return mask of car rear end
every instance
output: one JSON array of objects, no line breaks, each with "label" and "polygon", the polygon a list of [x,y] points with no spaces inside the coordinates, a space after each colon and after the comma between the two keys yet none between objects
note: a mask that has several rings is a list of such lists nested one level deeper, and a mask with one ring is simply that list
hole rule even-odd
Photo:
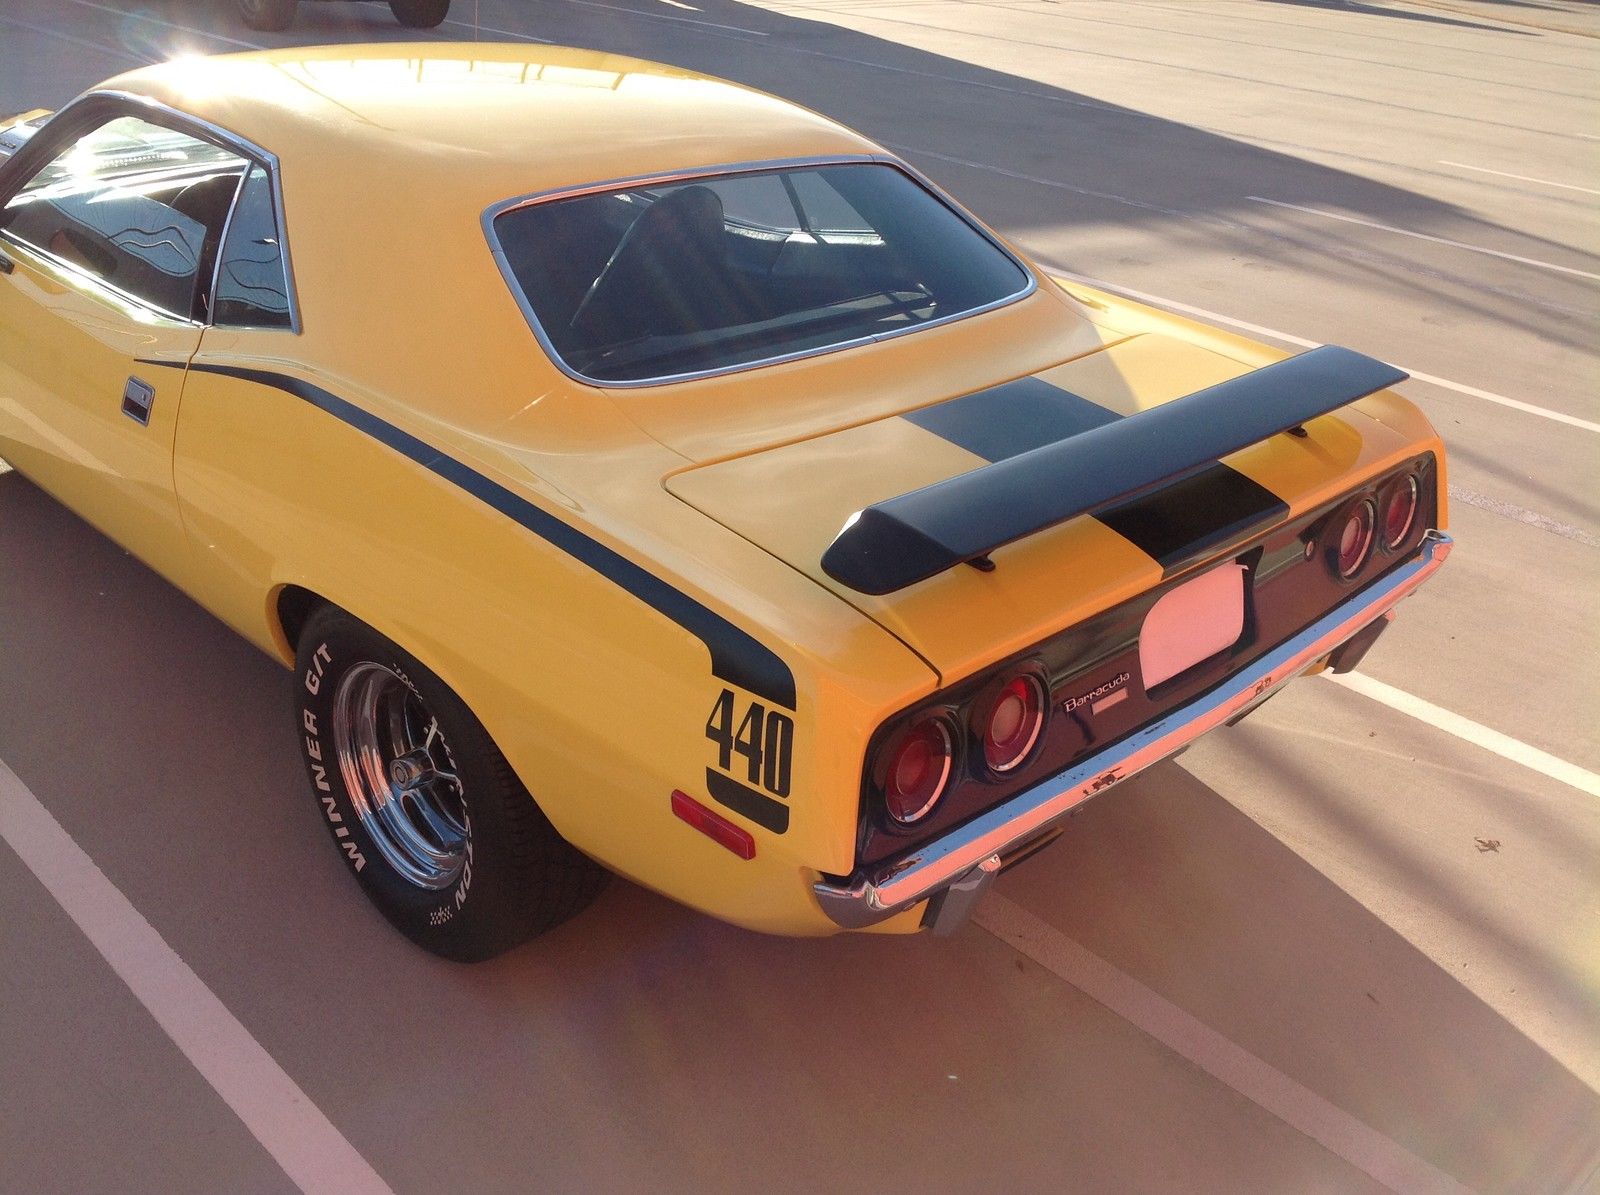
[{"label": "car rear end", "polygon": [[[829,829],[849,844],[806,875],[811,918],[795,913],[796,932],[833,928],[906,928],[919,905],[922,925],[950,929],[997,873],[1045,844],[1076,805],[1249,711],[1294,676],[1322,667],[1352,668],[1394,608],[1444,561],[1443,446],[1418,412],[1389,389],[1404,373],[1352,352],[1328,347],[1297,359],[1105,296],[1065,293],[910,173],[882,160],[844,157],[797,164],[759,163],[511,200],[485,217],[501,269],[547,353],[581,387],[601,390],[641,430],[686,462],[660,480],[666,492],[845,602],[920,658],[931,677],[865,727],[796,724],[794,752],[829,761],[810,772],[853,785],[854,823]],[[798,782],[768,803],[805,825],[822,802]],[[708,779],[707,808],[748,817]],[[581,268],[545,247],[572,244],[594,250]],[[828,644],[804,644],[812,660],[826,659]]]},{"label": "car rear end", "polygon": [[868,747],[863,765],[857,867],[848,875],[822,877],[814,891],[831,918],[845,928],[868,926],[931,897],[923,922],[937,930],[957,927],[993,876],[1052,841],[1065,817],[1082,802],[1184,748],[1203,733],[1242,718],[1296,676],[1326,668],[1345,672],[1356,666],[1403,600],[1446,559],[1451,542],[1437,529],[1435,455],[1421,452],[1332,503],[1282,524],[1228,554],[1102,612],[919,702],[882,726]]}]

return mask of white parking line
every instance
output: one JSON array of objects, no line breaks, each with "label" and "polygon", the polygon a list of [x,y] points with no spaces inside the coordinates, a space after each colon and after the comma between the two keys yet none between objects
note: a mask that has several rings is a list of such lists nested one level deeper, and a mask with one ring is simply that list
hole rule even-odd
[{"label": "white parking line", "polygon": [[[1207,309],[1076,273],[1042,262],[1045,269],[1054,276],[1216,323],[1302,347],[1313,348],[1323,343],[1228,316]],[[1404,370],[1415,380],[1591,432],[1600,433],[1600,424],[1443,378],[1396,363],[1396,367]]]},{"label": "white parking line", "polygon": [[1599,281],[1599,274],[1454,240],[1329,211],[1252,195],[1245,197],[1250,201],[1313,215],[1494,257],[1539,268]]},{"label": "white parking line", "polygon": [[191,26],[172,22],[155,16],[146,11],[133,12],[86,0],[67,0],[67,2],[86,8],[93,9],[120,17],[158,25],[195,34],[210,39],[249,49],[261,50],[267,48],[263,45],[228,36]]},{"label": "white parking line", "polygon": [[551,39],[542,38],[523,33],[483,25],[475,20],[471,22],[450,19],[443,22],[443,24],[471,30],[477,35],[487,33],[516,39],[529,42],[548,45],[554,44]]},{"label": "white parking line", "polygon": [[1445,160],[1437,160],[1439,164],[1476,172],[1563,189],[1571,190],[1593,195],[1600,195],[1599,190],[1511,173]]},{"label": "white parking line", "polygon": [[646,12],[618,5],[599,3],[594,0],[567,0],[567,3],[589,8],[621,12],[633,16],[662,21],[668,21],[730,31],[757,37],[768,37],[766,32],[694,18],[680,17],[664,14]]},{"label": "white parking line", "polygon": [[1449,500],[1485,510],[1500,516],[1574,541],[1591,548],[1600,548],[1600,538],[1582,529],[1560,521],[1543,514],[1451,483],[1448,488]]},{"label": "white parking line", "polygon": [[1004,896],[991,892],[974,912],[975,923],[1132,1024],[1214,1078],[1381,1183],[1398,1192],[1467,1192],[1458,1181],[1240,1046]]},{"label": "white parking line", "polygon": [[1444,732],[1593,796],[1600,796],[1600,775],[1574,764],[1368,676],[1355,672],[1340,674],[1325,671],[1322,676]]},{"label": "white parking line", "polygon": [[295,1184],[305,1192],[338,1195],[391,1192],[387,1184],[112,883],[7,766],[0,761],[0,836],[39,880],[164,1031]]}]

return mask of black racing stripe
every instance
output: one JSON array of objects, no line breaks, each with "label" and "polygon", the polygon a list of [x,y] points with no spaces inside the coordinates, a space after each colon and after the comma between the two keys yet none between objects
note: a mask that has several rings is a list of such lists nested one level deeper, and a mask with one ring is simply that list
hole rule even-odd
[{"label": "black racing stripe", "polygon": [[767,829],[778,834],[785,833],[788,827],[790,814],[788,806],[777,800],[747,787],[708,767],[706,774],[707,789],[710,796],[719,803]]},{"label": "black racing stripe", "polygon": [[993,463],[1088,431],[1121,418],[1120,414],[1037,377],[1027,377],[905,414],[903,418]]},{"label": "black racing stripe", "polygon": [[1289,506],[1256,482],[1226,465],[1219,463],[1148,494],[1097,512],[1096,517],[1156,560],[1168,576],[1232,544],[1243,542],[1288,517]]},{"label": "black racing stripe", "polygon": [[[1287,518],[1289,507],[1269,491],[1220,462],[1139,498],[1096,512],[1096,517],[1156,560],[1168,575]],[[1027,377],[904,415],[906,419],[994,463],[1122,419],[1123,415],[1037,377]]]},{"label": "black racing stripe", "polygon": [[710,652],[712,675],[791,710],[796,707],[796,687],[792,670],[774,651],[712,610],[584,533],[455,459],[355,405],[300,378],[274,372],[221,365],[196,364],[190,370],[231,377],[279,389],[305,401],[379,441],[464,490],[616,584],[700,639]]}]

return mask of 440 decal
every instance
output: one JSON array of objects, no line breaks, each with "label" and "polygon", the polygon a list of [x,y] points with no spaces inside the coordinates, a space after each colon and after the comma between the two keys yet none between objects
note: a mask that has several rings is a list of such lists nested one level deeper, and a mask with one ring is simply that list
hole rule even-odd
[{"label": "440 decal", "polygon": [[790,794],[795,726],[792,716],[754,700],[741,709],[741,702],[731,689],[724,688],[716,699],[705,726],[705,737],[717,747],[715,765],[706,769],[707,789],[712,798],[768,829],[782,834],[788,827],[789,810],[784,801]]}]

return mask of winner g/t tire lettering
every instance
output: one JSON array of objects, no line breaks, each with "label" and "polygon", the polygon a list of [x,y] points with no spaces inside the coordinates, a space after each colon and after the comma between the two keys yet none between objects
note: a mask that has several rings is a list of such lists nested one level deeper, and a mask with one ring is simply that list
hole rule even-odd
[{"label": "winner g/t tire lettering", "polygon": [[461,961],[485,960],[553,927],[587,906],[603,885],[606,873],[559,837],[481,724],[455,693],[417,659],[343,610],[326,606],[311,617],[299,637],[294,692],[297,735],[318,811],[344,863],[376,907],[406,936],[434,954]]}]

